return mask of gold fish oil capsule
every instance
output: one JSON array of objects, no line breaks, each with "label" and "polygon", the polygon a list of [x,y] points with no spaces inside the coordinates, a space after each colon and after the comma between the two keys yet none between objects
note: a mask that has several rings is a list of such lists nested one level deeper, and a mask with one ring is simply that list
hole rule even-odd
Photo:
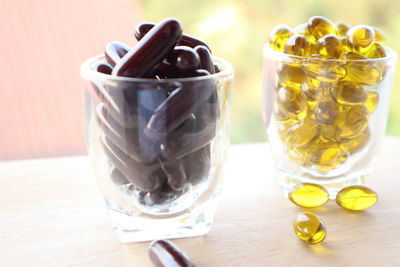
[{"label": "gold fish oil capsule", "polygon": [[297,215],[293,223],[293,228],[298,238],[306,243],[311,244],[316,244],[321,243],[325,239],[327,235],[327,231],[324,225],[318,216],[310,212],[302,212]]},{"label": "gold fish oil capsule", "polygon": [[289,199],[295,204],[299,206],[307,208],[318,207],[324,205],[329,199],[329,195],[325,188],[317,184],[309,183],[302,183],[292,188],[289,194]]},{"label": "gold fish oil capsule", "polygon": [[352,186],[346,187],[339,191],[336,197],[336,201],[338,205],[346,209],[351,210],[358,211],[367,209],[376,204],[378,197],[377,193],[371,189],[367,187],[359,185]]}]

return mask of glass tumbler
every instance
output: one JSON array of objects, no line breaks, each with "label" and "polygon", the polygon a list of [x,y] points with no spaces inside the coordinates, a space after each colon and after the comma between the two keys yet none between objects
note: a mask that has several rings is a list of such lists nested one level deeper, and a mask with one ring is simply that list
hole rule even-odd
[{"label": "glass tumbler", "polygon": [[233,69],[229,62],[215,57],[214,62],[221,72],[207,76],[189,78],[155,79],[116,77],[93,71],[92,66],[100,61],[106,61],[102,55],[86,60],[81,67],[81,75],[84,81],[85,94],[87,147],[93,164],[96,177],[110,215],[113,226],[121,242],[128,242],[202,235],[210,230],[217,204],[217,196],[221,186],[223,165],[229,143],[230,103],[232,87]]},{"label": "glass tumbler", "polygon": [[335,198],[338,191],[344,187],[351,185],[367,185],[385,131],[389,107],[390,94],[397,55],[392,49],[385,47],[387,56],[383,58],[365,59],[354,54],[345,60],[339,59],[307,58],[276,52],[266,45],[263,51],[264,64],[263,103],[263,116],[280,185],[285,193],[299,183],[314,183],[324,186],[328,191],[331,198]]}]

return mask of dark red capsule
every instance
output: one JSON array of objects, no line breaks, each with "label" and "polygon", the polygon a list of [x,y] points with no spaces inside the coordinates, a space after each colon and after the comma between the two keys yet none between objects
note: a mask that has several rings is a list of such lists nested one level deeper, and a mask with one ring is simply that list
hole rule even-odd
[{"label": "dark red capsule", "polygon": [[148,137],[155,140],[159,140],[170,132],[174,130],[186,120],[196,110],[203,105],[215,89],[216,83],[215,79],[205,79],[201,80],[186,81],[181,83],[179,88],[173,91],[168,97],[155,111],[151,117],[144,131]]},{"label": "dark red capsule", "polygon": [[184,162],[182,160],[178,159],[174,159],[172,160],[164,160],[160,161],[161,166],[168,179],[168,183],[171,188],[177,191],[181,191],[184,187],[187,181],[185,170]]},{"label": "dark red capsule", "polygon": [[[194,48],[197,46],[205,46],[211,53],[211,48],[204,42],[196,38],[186,34],[183,34],[181,39],[178,43],[178,45],[187,46]],[[148,22],[144,22],[137,25],[135,29],[135,38],[139,41],[156,25]]]},{"label": "dark red capsule", "polygon": [[114,67],[115,66],[117,62],[119,62],[121,58],[127,54],[130,49],[129,47],[121,42],[117,41],[113,41],[113,42],[108,43],[105,48],[105,57],[107,61],[110,65]]},{"label": "dark red capsule", "polygon": [[157,189],[150,192],[146,192],[142,197],[142,203],[143,201],[146,205],[165,204],[175,200],[176,199],[180,196],[182,195],[183,191],[176,191],[172,189],[169,185],[167,181],[163,181],[165,182],[158,188]]},{"label": "dark red capsule", "polygon": [[195,70],[192,74],[192,77],[197,77],[210,75],[210,74],[207,70],[203,69],[199,69]]},{"label": "dark red capsule", "polygon": [[176,67],[179,71],[188,72],[195,70],[199,65],[200,61],[199,55],[196,52],[193,48],[186,46],[176,46],[173,51],[167,58],[168,63],[172,64],[171,65]]},{"label": "dark red capsule", "polygon": [[136,121],[136,128],[125,128],[116,121],[113,116],[108,113],[103,104],[99,103],[96,108],[96,118],[100,128],[107,138],[112,141],[115,145],[127,155],[134,160],[146,164],[154,163],[159,153],[159,143],[152,141],[143,134],[144,123],[138,123],[139,117]]},{"label": "dark red capsule", "polygon": [[215,73],[214,72],[214,66],[210,52],[205,46],[196,46],[194,50],[196,51],[200,59],[199,69],[203,69],[208,71],[211,74]]},{"label": "dark red capsule", "polygon": [[188,180],[192,185],[196,185],[207,177],[210,171],[211,163],[211,157],[210,144],[209,144],[193,152],[186,156],[182,159],[184,162],[186,174]]},{"label": "dark red capsule", "polygon": [[92,67],[94,70],[101,73],[110,75],[112,73],[113,69],[113,68],[109,63],[105,62],[99,62],[95,64]]},{"label": "dark red capsule", "polygon": [[135,32],[134,34],[137,41],[139,41],[156,25],[153,23],[147,22],[144,22],[137,24],[135,28]]},{"label": "dark red capsule", "polygon": [[181,37],[182,31],[180,23],[174,19],[166,19],[158,24],[154,27],[117,63],[112,73],[114,76],[135,77],[144,77],[150,74],[156,65],[158,65],[171,51]]},{"label": "dark red capsule", "polygon": [[143,191],[149,192],[154,190],[160,186],[165,175],[158,162],[154,164],[148,165],[143,164],[132,159],[121,150],[111,141],[106,138],[105,140],[101,142],[104,153],[108,159],[121,173],[125,178],[131,182],[134,186]]},{"label": "dark red capsule", "polygon": [[150,243],[148,250],[149,256],[154,266],[159,267],[192,267],[194,266],[186,254],[183,252],[171,242],[166,240],[157,240]]},{"label": "dark red capsule", "polygon": [[206,145],[215,137],[216,133],[216,123],[208,123],[203,129],[197,132],[192,133],[188,132],[183,134],[175,135],[169,135],[165,142],[161,145],[161,154],[164,158],[168,159],[172,159],[181,158],[193,152],[198,150]]}]

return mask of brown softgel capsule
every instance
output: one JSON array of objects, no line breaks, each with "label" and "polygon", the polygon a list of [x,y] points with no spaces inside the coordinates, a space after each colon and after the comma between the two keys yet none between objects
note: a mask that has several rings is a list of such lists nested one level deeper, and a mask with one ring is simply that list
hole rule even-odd
[{"label": "brown softgel capsule", "polygon": [[178,248],[171,242],[166,240],[157,240],[150,243],[148,250],[149,256],[154,266],[159,267],[192,267],[194,266],[190,260],[187,255]]}]

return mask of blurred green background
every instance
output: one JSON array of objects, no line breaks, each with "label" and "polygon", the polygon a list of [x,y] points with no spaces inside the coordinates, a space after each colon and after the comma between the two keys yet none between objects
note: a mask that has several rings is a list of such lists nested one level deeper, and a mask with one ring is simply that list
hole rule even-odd
[{"label": "blurred green background", "polygon": [[[185,33],[199,37],[208,43],[213,48],[213,54],[228,60],[235,66],[235,78],[232,114],[232,128],[231,143],[238,143],[266,141],[266,136],[261,116],[262,48],[267,39],[269,31],[277,24],[286,24],[292,27],[304,22],[313,15],[323,15],[334,21],[344,21],[351,25],[366,24],[379,27],[385,32],[387,39],[387,44],[399,53],[400,31],[400,1],[386,0],[338,0],[334,1],[308,0],[299,1],[291,0],[252,0],[244,1],[232,0],[228,1],[202,0],[170,0],[166,1],[152,0],[141,0],[145,20],[157,22],[167,17],[176,17],[182,22]],[[400,69],[398,66],[395,78],[392,94],[387,134],[400,136],[400,106],[397,102],[400,98],[400,82],[399,73]]]}]

